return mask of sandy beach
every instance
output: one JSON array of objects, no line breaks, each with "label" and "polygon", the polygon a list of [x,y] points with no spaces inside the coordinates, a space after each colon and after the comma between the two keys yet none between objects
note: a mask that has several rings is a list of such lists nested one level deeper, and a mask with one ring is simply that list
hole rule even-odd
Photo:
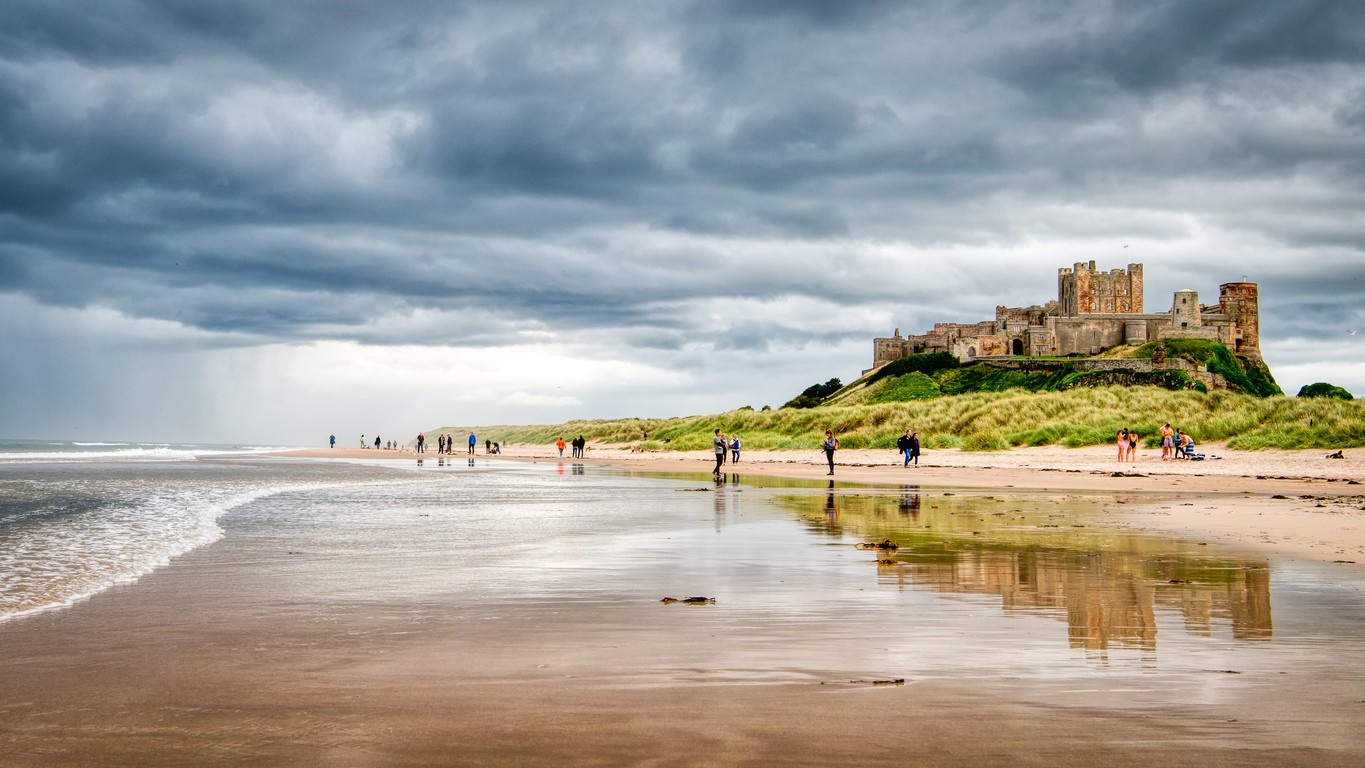
[{"label": "sandy beach", "polygon": [[[300,512],[301,494],[224,518],[226,536],[133,583],[65,609],[0,624],[6,686],[0,702],[6,765],[249,766],[527,765],[536,766],[1135,766],[1356,766],[1365,761],[1365,713],[1358,672],[1365,655],[1355,624],[1364,540],[1360,460],[1327,461],[1317,452],[1237,453],[1210,446],[1219,461],[1116,465],[1104,449],[1029,449],[987,454],[930,451],[919,468],[901,468],[893,451],[840,451],[835,486],[856,498],[861,483],[913,488],[926,520],[954,520],[954,505],[973,506],[1005,494],[1087,514],[1076,535],[1104,538],[1090,523],[1122,532],[1104,553],[1029,545],[997,551],[965,545],[952,559],[885,568],[856,551],[839,526],[873,523],[850,499],[842,515],[820,514],[828,479],[820,454],[747,452],[730,473],[806,479],[812,515],[767,510],[758,489],[710,482],[711,456],[592,448],[584,460],[561,459],[552,446],[511,446],[499,457],[454,455],[455,472],[390,473],[415,466],[415,453],[366,450],[297,451],[254,462],[308,467],[355,461],[399,478],[397,486],[365,485]],[[567,494],[532,506],[544,521],[513,522],[495,547],[470,538],[492,530],[473,507],[450,506],[479,488],[500,499],[499,460],[549,464],[529,473]],[[593,527],[543,548],[540,535],[573,520],[552,515],[581,497],[602,505],[651,481],[593,469],[694,475],[663,493],[622,500],[608,517],[636,515],[612,534],[625,544],[592,555]],[[704,607],[659,605],[698,560],[720,564],[722,600]],[[1331,592],[1344,610],[1306,619],[1292,595],[1304,585]],[[487,570],[472,567],[470,588],[452,586],[457,565],[481,559]],[[436,493],[420,515],[403,500]],[[1179,534],[1128,537],[1136,530]]]},{"label": "sandy beach", "polygon": [[[905,467],[895,451],[841,450],[836,454],[836,481],[899,486],[910,482],[919,486],[1131,494],[1114,524],[1197,536],[1293,557],[1365,568],[1365,450],[1346,450],[1344,459],[1327,459],[1323,450],[1234,451],[1217,442],[1200,446],[1209,460],[1161,460],[1159,451],[1141,451],[1136,462],[1117,462],[1109,445],[1075,449],[1054,446],[981,453],[947,450],[926,452],[918,466]],[[708,452],[636,452],[627,447],[590,444],[583,459],[562,458],[553,445],[505,445],[500,455],[487,456],[479,445],[476,460],[518,460],[593,464],[643,472],[710,473],[715,456]],[[723,466],[727,473],[825,480],[827,466],[822,452],[743,451],[740,462]],[[410,450],[319,449],[287,452],[284,456],[354,460],[415,461],[418,456]],[[436,453],[426,452],[423,461],[437,461]],[[453,460],[467,460],[466,453],[456,453]],[[1197,496],[1198,503],[1176,499]]]}]

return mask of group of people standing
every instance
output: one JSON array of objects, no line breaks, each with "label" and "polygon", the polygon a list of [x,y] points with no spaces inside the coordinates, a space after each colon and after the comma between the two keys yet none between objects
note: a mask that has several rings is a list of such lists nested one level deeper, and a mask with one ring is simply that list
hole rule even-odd
[{"label": "group of people standing", "polygon": [[[715,429],[713,437],[713,448],[716,462],[712,474],[718,476],[729,452],[732,462],[739,462],[741,444],[737,435],[728,438],[721,429]],[[912,460],[917,467],[922,448],[916,431],[906,430],[905,434],[897,438],[897,448],[904,457],[904,466],[910,465]],[[827,475],[833,475],[835,467],[835,454],[839,447],[839,441],[832,430],[826,430],[824,439],[819,446],[824,453],[828,468]]]},{"label": "group of people standing", "polygon": [[571,447],[572,451],[572,458],[585,458],[586,438],[581,435],[566,443],[561,436],[555,444],[559,452],[561,458],[566,445]]},{"label": "group of people standing", "polygon": [[[1164,423],[1159,431],[1162,451],[1161,460],[1166,461],[1177,459],[1203,458],[1202,454],[1195,454],[1195,440],[1182,429],[1172,428],[1169,423]],[[1117,461],[1135,463],[1140,434],[1137,430],[1125,427],[1116,432]]]},{"label": "group of people standing", "polygon": [[1125,461],[1132,462],[1136,462],[1136,453],[1139,436],[1136,430],[1124,427],[1116,435],[1117,459],[1120,463]]},{"label": "group of people standing", "polygon": [[[379,435],[375,437],[372,446],[363,433],[359,439],[361,449],[366,449],[373,448],[377,450],[381,449],[388,450],[397,450],[401,447],[397,441],[383,441]],[[336,443],[335,435],[329,435],[329,447],[334,448]]]},{"label": "group of people standing", "polygon": [[737,434],[728,438],[722,430],[716,428],[713,438],[713,444],[716,460],[713,475],[719,475],[721,466],[725,463],[728,452],[731,463],[736,463],[740,460],[741,442]]},{"label": "group of people standing", "polygon": [[1204,456],[1195,454],[1195,441],[1189,434],[1178,428],[1174,429],[1167,423],[1161,428],[1162,448],[1162,460],[1200,458]]},{"label": "group of people standing", "polygon": [[[454,438],[443,434],[438,436],[438,454],[454,454]],[[467,437],[467,451],[468,455],[474,455],[477,442],[476,436],[472,431]],[[425,433],[419,433],[416,440],[417,453],[425,453]],[[486,440],[486,453],[494,453],[491,449],[492,443]]]}]

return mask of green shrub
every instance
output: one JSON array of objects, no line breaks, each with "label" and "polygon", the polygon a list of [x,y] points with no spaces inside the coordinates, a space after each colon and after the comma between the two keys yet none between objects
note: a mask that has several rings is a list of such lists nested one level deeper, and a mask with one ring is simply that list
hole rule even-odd
[{"label": "green shrub", "polygon": [[947,352],[938,352],[908,355],[886,364],[868,376],[865,384],[870,385],[885,377],[896,376],[901,376],[912,373],[933,373],[941,370],[958,367],[960,363],[955,356]]},{"label": "green shrub", "polygon": [[1297,394],[1298,398],[1316,398],[1321,397],[1345,400],[1354,400],[1353,394],[1341,387],[1324,382],[1319,382],[1302,386]]},{"label": "green shrub", "polygon": [[1263,362],[1237,357],[1224,345],[1218,342],[1198,339],[1165,339],[1144,344],[1135,351],[1134,356],[1150,359],[1158,345],[1165,345],[1168,357],[1179,357],[1204,366],[1210,372],[1220,375],[1236,390],[1260,397],[1272,397],[1284,394]]},{"label": "green shrub", "polygon": [[782,406],[784,408],[812,408],[818,406],[827,398],[842,388],[842,381],[837,378],[833,378],[826,382],[810,386],[795,398]]},{"label": "green shrub", "polygon": [[919,372],[913,372],[893,379],[889,379],[869,398],[869,402],[880,403],[926,400],[943,396],[938,384],[926,374]]}]

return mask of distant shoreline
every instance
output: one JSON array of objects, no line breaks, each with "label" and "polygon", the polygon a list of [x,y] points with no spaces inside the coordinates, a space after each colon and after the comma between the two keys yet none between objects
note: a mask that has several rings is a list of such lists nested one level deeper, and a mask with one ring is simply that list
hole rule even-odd
[{"label": "distant shoreline", "polygon": [[[1130,529],[1164,531],[1225,542],[1252,549],[1365,570],[1365,451],[1347,450],[1345,460],[1326,459],[1324,450],[1231,451],[1221,444],[1202,444],[1202,451],[1218,460],[1161,462],[1158,450],[1142,450],[1136,464],[1115,462],[1110,446],[1071,449],[1053,446],[974,453],[954,449],[927,451],[919,467],[905,468],[894,450],[842,450],[837,453],[835,482],[948,489],[1133,494],[1116,508],[1116,525]],[[633,452],[617,445],[590,445],[585,459],[561,458],[553,445],[510,444],[498,455],[487,456],[479,444],[476,461],[510,460],[608,466],[629,471],[710,474],[715,458],[707,451]],[[828,481],[823,454],[812,451],[742,451],[740,463],[723,465],[724,472]],[[411,448],[395,451],[323,448],[278,452],[269,455],[295,458],[413,462],[419,457]],[[432,450],[422,455],[424,466],[434,467],[440,457]],[[453,460],[469,458],[460,445]]]}]

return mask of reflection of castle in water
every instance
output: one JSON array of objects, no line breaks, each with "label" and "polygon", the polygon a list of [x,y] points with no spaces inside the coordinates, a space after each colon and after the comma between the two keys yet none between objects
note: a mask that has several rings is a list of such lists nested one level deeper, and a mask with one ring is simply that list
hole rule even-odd
[{"label": "reflection of castle in water", "polygon": [[[959,552],[954,562],[908,563],[896,570],[907,572],[911,584],[932,586],[943,592],[996,595],[1005,609],[1051,613],[1064,608],[1071,647],[1100,650],[1122,645],[1155,651],[1158,606],[1181,613],[1185,630],[1191,634],[1211,636],[1216,621],[1230,621],[1233,638],[1245,640],[1270,638],[1272,632],[1268,567],[1218,568],[1231,578],[1221,583],[1168,583],[1152,578],[1142,557],[1127,553],[1104,552],[979,550]],[[903,582],[906,576],[886,569],[881,580]]]},{"label": "reflection of castle in water", "polygon": [[1070,647],[1092,650],[1126,647],[1155,651],[1159,610],[1181,616],[1187,634],[1211,636],[1218,625],[1229,625],[1234,640],[1260,640],[1272,637],[1269,570],[1265,562],[1214,560],[1164,539],[1123,536],[1084,526],[1061,528],[1049,521],[1073,517],[1079,509],[1098,504],[1093,498],[1066,513],[1058,501],[1032,502],[1033,509],[1002,509],[1027,503],[1021,499],[955,497],[930,494],[922,501],[919,487],[905,485],[896,496],[854,495],[840,497],[834,515],[835,493],[831,487],[824,496],[790,497],[785,502],[806,512],[806,524],[825,535],[842,537],[852,533],[874,540],[891,538],[901,543],[897,565],[877,568],[882,585],[931,587],[943,593],[998,596],[1004,609],[1066,618]]}]

